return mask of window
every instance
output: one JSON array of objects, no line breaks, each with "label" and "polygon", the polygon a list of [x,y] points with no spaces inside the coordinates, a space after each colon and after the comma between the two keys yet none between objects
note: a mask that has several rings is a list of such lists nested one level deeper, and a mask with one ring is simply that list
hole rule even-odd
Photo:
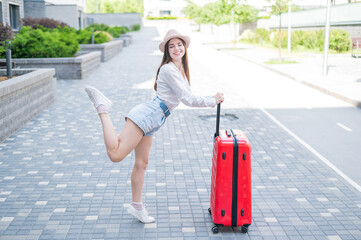
[{"label": "window", "polygon": [[171,15],[171,11],[169,10],[165,10],[167,11],[160,11],[160,16],[170,16]]},{"label": "window", "polygon": [[3,23],[2,9],[2,2],[0,2],[0,22]]},{"label": "window", "polygon": [[11,4],[9,4],[9,11],[10,21],[10,25],[13,29],[17,29],[19,28],[19,24],[20,16],[19,6]]},{"label": "window", "polygon": [[80,11],[78,11],[78,29],[82,29],[82,12]]}]

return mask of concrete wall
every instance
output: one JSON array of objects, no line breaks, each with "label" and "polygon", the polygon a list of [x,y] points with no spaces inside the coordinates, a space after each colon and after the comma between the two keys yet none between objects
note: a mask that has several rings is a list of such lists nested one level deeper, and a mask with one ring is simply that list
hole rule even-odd
[{"label": "concrete wall", "polygon": [[[12,60],[16,63],[16,67],[27,68],[55,68],[55,77],[59,79],[83,79],[100,66],[101,56],[101,52],[91,52],[77,57],[61,58],[35,58],[19,59],[13,58]],[[0,62],[5,62],[5,59],[0,59]]]},{"label": "concrete wall", "polygon": [[[56,100],[55,99],[55,80],[53,76],[55,72],[54,69],[28,69],[18,70],[14,69],[12,74],[20,76],[1,82],[0,83],[0,143],[20,128],[28,121],[34,117]],[[6,75],[6,70],[0,70],[0,75]]]},{"label": "concrete wall", "polygon": [[24,15],[25,17],[38,18],[44,18],[46,17],[45,6],[45,2],[43,1],[24,1]]},{"label": "concrete wall", "polygon": [[85,18],[84,7],[76,4],[53,4],[47,1],[43,0],[25,0],[24,3],[25,17],[38,18],[43,18],[45,17],[61,21],[77,29],[84,28],[86,24]]},{"label": "concrete wall", "polygon": [[[46,5],[46,17],[55,19],[66,23],[70,26],[75,28],[76,29],[84,28],[85,22],[85,15],[82,8],[76,5]],[[79,20],[80,17],[80,22]]]},{"label": "concrete wall", "polygon": [[80,52],[85,52],[100,51],[101,53],[101,60],[102,62],[106,62],[107,61],[113,57],[121,51],[123,47],[123,40],[117,40],[113,41],[101,44],[80,44],[80,48],[81,48]]},{"label": "concrete wall", "polygon": [[[14,5],[19,6],[19,19],[17,20],[21,21],[19,20],[24,17],[24,7],[23,0],[1,0],[2,10],[2,19],[0,19],[1,22],[5,24],[9,24],[10,25],[9,5],[10,4]],[[11,27],[14,29],[15,29],[13,26]],[[18,26],[20,25],[19,23]]]},{"label": "concrete wall", "polygon": [[86,14],[86,17],[88,20],[87,22],[92,23],[89,20],[94,19],[94,23],[105,24],[109,26],[125,26],[129,27],[129,26],[137,24],[141,24],[142,26],[142,19],[140,14],[138,13],[109,13],[105,14],[100,13],[96,14]]},{"label": "concrete wall", "polygon": [[[360,36],[361,28],[361,2],[349,4],[339,5],[335,5],[331,6],[330,21],[331,28],[341,28],[349,31],[352,36]],[[326,15],[326,8],[318,8],[302,11],[298,11],[291,13],[291,27],[294,29],[319,29],[325,27]],[[257,24],[258,28],[263,27],[263,28],[272,29],[279,27],[279,16],[273,16],[269,19],[259,20]],[[288,28],[288,13],[281,14],[281,28]]]}]

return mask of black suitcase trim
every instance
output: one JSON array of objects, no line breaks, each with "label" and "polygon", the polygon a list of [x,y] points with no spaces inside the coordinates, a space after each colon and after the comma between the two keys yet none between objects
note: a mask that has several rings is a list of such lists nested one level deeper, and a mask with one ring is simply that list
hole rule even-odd
[{"label": "black suitcase trim", "polygon": [[233,140],[233,167],[232,186],[232,208],[231,223],[232,227],[237,227],[237,215],[238,209],[237,211],[238,195],[238,161],[239,157],[238,144],[238,140],[232,129],[230,129],[231,134],[232,132]]}]

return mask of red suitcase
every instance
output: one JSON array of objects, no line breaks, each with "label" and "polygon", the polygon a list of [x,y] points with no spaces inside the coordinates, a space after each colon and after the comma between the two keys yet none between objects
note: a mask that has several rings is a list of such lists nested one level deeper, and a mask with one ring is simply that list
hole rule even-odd
[{"label": "red suitcase", "polygon": [[248,230],[248,226],[252,223],[252,209],[251,186],[251,148],[249,140],[241,130],[219,130],[220,112],[220,103],[217,107],[217,123],[213,151],[212,168],[211,191],[210,205],[209,212],[211,213],[213,221],[215,225],[212,229],[213,233],[219,233],[219,225],[235,227],[241,226],[241,232],[245,234]]}]

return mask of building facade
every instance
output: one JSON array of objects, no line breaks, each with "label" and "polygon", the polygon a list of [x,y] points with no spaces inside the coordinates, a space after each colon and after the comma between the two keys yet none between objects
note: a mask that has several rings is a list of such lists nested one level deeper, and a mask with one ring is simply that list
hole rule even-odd
[{"label": "building facade", "polygon": [[147,17],[159,17],[168,16],[183,17],[185,16],[183,10],[187,5],[187,2],[184,0],[144,0],[144,16]]},{"label": "building facade", "polygon": [[24,0],[24,16],[34,18],[49,18],[63,22],[74,28],[79,29],[86,27],[86,21],[85,23],[86,18],[85,13],[85,0],[65,0],[61,1],[57,0]]},{"label": "building facade", "polygon": [[1,22],[5,25],[7,24],[11,26],[13,30],[18,30],[20,27],[20,19],[24,17],[24,7],[23,0],[0,0],[0,22]]}]

